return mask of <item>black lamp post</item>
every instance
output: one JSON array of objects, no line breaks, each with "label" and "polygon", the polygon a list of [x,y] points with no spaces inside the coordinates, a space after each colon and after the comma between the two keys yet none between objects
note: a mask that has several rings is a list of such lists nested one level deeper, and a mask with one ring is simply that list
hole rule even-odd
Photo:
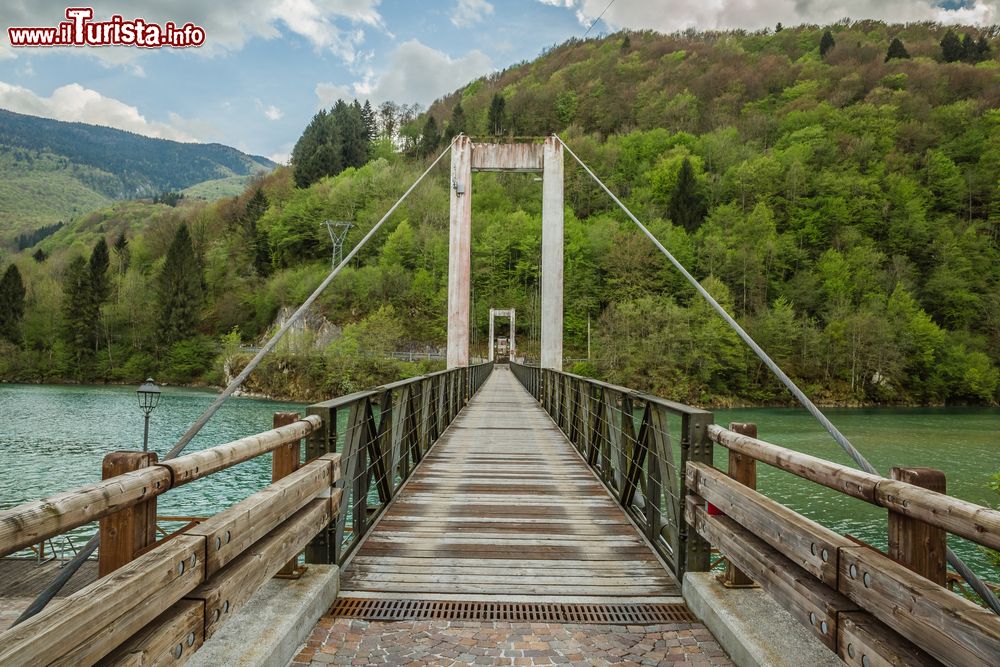
[{"label": "black lamp post", "polygon": [[148,451],[149,417],[152,410],[156,408],[161,394],[161,390],[154,382],[152,378],[147,378],[146,382],[137,389],[137,394],[140,408],[144,413],[144,427],[143,450],[144,452]]}]

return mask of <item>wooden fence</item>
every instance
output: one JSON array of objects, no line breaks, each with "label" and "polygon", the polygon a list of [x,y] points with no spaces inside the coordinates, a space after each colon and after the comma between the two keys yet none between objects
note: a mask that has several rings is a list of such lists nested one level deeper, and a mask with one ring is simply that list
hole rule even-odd
[{"label": "wooden fence", "polygon": [[[707,430],[713,419],[710,412],[626,388],[568,373],[513,363],[509,364],[515,376],[530,394],[536,398],[640,528],[653,546],[680,579],[687,570],[708,570],[710,552],[708,543],[689,531],[683,520],[683,499],[686,493],[684,477],[678,473],[688,461],[712,462],[712,444]],[[674,433],[679,433],[679,452],[675,451],[670,421],[675,420]]]},{"label": "wooden fence", "polygon": [[[105,457],[103,481],[0,512],[0,556],[10,554],[93,521],[100,520],[99,579],[70,596],[52,601],[42,612],[0,634],[0,665],[146,665],[183,663],[269,579],[278,574],[295,575],[298,554],[305,550],[307,562],[339,562],[341,541],[333,542],[330,535],[343,535],[346,515],[352,514],[353,541],[370,525],[369,484],[374,478],[382,508],[389,501],[415,465],[490,374],[492,363],[419,377],[312,406],[304,419],[296,413],[276,413],[273,430],[159,463],[151,452],[114,452]],[[162,493],[267,453],[272,453],[272,484],[207,520],[190,522],[183,530],[156,541],[156,498]],[[336,452],[338,413],[342,409],[347,417],[343,454]],[[301,439],[307,438],[306,463],[301,464]]]},{"label": "wooden fence", "polygon": [[[729,450],[728,474],[705,462],[689,462],[685,470],[687,482],[686,520],[731,563],[725,581],[732,586],[755,581],[849,665],[1000,665],[1000,616],[946,589],[945,535],[949,532],[990,548],[1000,548],[1000,512],[963,501],[927,487],[944,488],[942,474],[928,469],[894,469],[892,480],[757,440],[756,426],[732,424],[728,430],[714,424],[707,428],[710,439]],[[888,511],[889,554],[825,528],[754,490],[757,460]]]}]

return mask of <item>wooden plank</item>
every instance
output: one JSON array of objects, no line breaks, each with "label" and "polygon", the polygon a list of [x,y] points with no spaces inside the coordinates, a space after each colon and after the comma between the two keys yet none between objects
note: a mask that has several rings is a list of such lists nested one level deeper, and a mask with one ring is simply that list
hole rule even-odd
[{"label": "wooden plank", "polygon": [[752,458],[795,475],[834,489],[856,498],[872,503],[876,502],[875,487],[883,478],[819,458],[784,448],[753,438],[738,434],[713,424],[708,427],[709,438],[733,451],[737,451]]},{"label": "wooden plank", "polygon": [[210,638],[227,619],[238,609],[295,554],[302,550],[312,537],[329,524],[333,516],[331,499],[313,500],[264,538],[255,543],[206,582],[185,596],[189,599],[205,601],[205,638]]},{"label": "wooden plank", "polygon": [[[101,547],[98,554],[98,576],[103,577],[131,561],[143,550],[156,541],[156,496],[152,495],[149,499],[118,511],[101,519],[99,529]],[[153,452],[116,451],[106,454],[102,462],[102,479],[107,480],[129,472],[149,467],[157,463],[157,454]]]},{"label": "wooden plank", "polygon": [[143,469],[45,498],[41,500],[24,503],[0,513],[0,557],[9,554],[154,497],[170,488],[170,472],[158,466]]},{"label": "wooden plank", "polygon": [[732,480],[725,474],[705,464],[689,463],[687,467],[687,484],[689,490],[702,497],[729,517],[778,550],[786,557],[829,586],[836,587],[838,578],[837,551],[839,547],[854,546],[853,542],[759,493]]},{"label": "wooden plank", "polygon": [[[301,441],[293,440],[276,448],[272,453],[272,482],[276,482],[294,472],[300,467],[301,451]],[[298,412],[276,412],[273,416],[273,429],[293,424],[301,418]]]},{"label": "wooden plank", "polygon": [[687,510],[688,522],[693,524],[697,532],[765,589],[783,608],[813,632],[816,637],[833,651],[837,651],[838,613],[858,610],[858,604],[813,578],[811,574],[729,517],[708,515],[697,496],[689,495]]},{"label": "wooden plank", "polygon": [[[272,453],[272,483],[281,480],[299,469],[301,464],[301,441],[294,441],[275,449]],[[299,412],[276,412],[273,416],[273,427],[277,428],[292,424],[300,418]],[[299,577],[302,571],[298,569],[298,556],[296,555],[279,571],[277,576],[292,577]]]},{"label": "wooden plank", "polygon": [[170,665],[180,665],[187,661],[204,642],[204,602],[195,600],[180,600],[98,663],[103,667],[156,667]]},{"label": "wooden plank", "polygon": [[[735,481],[751,489],[756,489],[756,460],[739,452],[729,450],[728,457],[728,476]],[[727,568],[725,578],[725,585],[729,587],[743,587],[752,586],[753,582],[750,578],[731,563],[727,563]],[[728,428],[734,432],[754,438],[758,436],[757,425],[750,423],[731,422]],[[695,493],[700,493],[696,489]]]},{"label": "wooden plank", "polygon": [[941,663],[878,621],[870,614],[862,612],[846,612],[839,615],[838,655],[849,667],[938,667]]},{"label": "wooden plank", "polygon": [[6,667],[46,664],[89,665],[100,659],[200,584],[203,578],[205,549],[204,538],[181,535],[136,559],[71,596],[53,602],[43,611],[19,625],[0,634],[0,663]]},{"label": "wooden plank", "polygon": [[985,609],[912,572],[904,566],[866,546],[841,548],[839,590],[878,619],[946,664],[996,666],[1000,650],[1000,617]]},{"label": "wooden plank", "polygon": [[186,534],[205,537],[208,547],[207,576],[211,576],[292,515],[322,492],[330,489],[335,480],[335,470],[339,470],[339,454],[328,454],[315,459],[298,470],[189,530]]},{"label": "wooden plank", "polygon": [[290,425],[267,431],[221,445],[182,456],[158,464],[168,468],[172,471],[174,487],[205,477],[219,471],[272,451],[289,442],[301,440],[320,427],[323,422],[318,415],[309,415]]},{"label": "wooden plank", "polygon": [[[483,596],[501,600],[516,595],[533,598],[570,598],[580,593],[590,599],[677,595],[680,589],[615,501],[607,493],[564,436],[507,371],[494,372],[420,464],[371,533],[351,557],[342,574],[342,589],[365,594],[448,595]],[[565,402],[573,396],[574,386],[551,387],[551,404],[561,404],[566,421],[579,420],[584,416]]]},{"label": "wooden plank", "polygon": [[[945,586],[947,582],[947,531],[891,510],[888,513],[888,555],[911,570],[941,586]],[[946,480],[943,472],[929,468],[908,468],[892,467],[891,472],[892,479],[901,481],[944,494],[946,490]]]}]

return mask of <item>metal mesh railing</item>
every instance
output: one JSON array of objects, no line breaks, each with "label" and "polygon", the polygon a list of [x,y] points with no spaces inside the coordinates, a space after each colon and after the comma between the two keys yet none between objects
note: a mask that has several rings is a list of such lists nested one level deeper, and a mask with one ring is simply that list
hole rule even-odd
[{"label": "metal mesh railing", "polygon": [[307,444],[307,458],[334,451],[343,453],[341,483],[344,490],[341,512],[335,525],[319,536],[307,550],[307,560],[314,562],[342,562],[353,550],[378,516],[397,494],[416,466],[490,374],[493,363],[453,369],[401,381],[309,406],[307,414],[318,414],[323,420],[323,429],[314,434]]},{"label": "metal mesh railing", "polygon": [[683,499],[686,493],[683,471],[687,460],[711,462],[712,444],[707,435],[707,426],[712,423],[712,414],[703,410],[618,386],[564,372],[512,363],[510,368],[526,390],[534,396],[644,533],[649,541],[680,578],[686,570],[703,570],[708,568],[708,545],[696,535],[689,532],[683,520]]}]

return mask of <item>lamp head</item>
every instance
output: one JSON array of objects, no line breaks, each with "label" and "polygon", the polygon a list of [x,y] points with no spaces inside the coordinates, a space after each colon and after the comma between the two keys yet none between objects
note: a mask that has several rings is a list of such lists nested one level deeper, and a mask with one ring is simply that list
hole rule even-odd
[{"label": "lamp head", "polygon": [[152,410],[156,408],[161,394],[161,390],[154,382],[152,378],[147,378],[146,382],[141,385],[137,390],[137,394],[140,408],[147,416]]}]

